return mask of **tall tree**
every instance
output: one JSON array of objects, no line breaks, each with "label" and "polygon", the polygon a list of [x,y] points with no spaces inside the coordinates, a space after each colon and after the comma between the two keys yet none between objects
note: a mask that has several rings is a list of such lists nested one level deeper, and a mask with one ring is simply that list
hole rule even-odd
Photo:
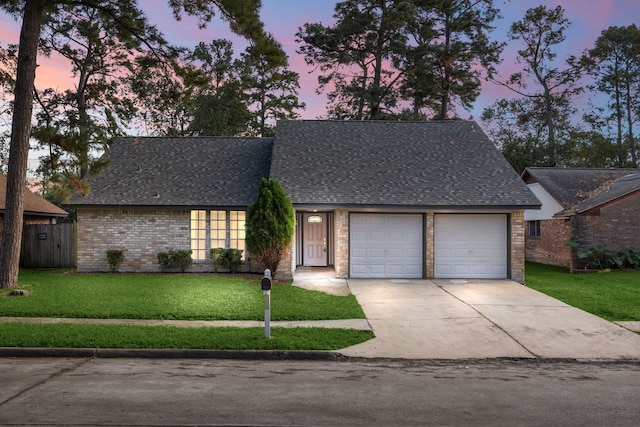
[{"label": "tall tree", "polygon": [[[22,234],[24,197],[22,192],[26,186],[26,177],[36,62],[42,22],[45,13],[56,14],[64,4],[84,5],[111,15],[121,24],[127,27],[134,37],[138,36],[135,25],[129,25],[132,18],[139,18],[128,13],[138,3],[134,0],[0,0],[0,8],[10,13],[22,16],[22,24],[17,66],[17,75],[22,77],[16,81],[9,163],[7,178],[7,192],[3,234],[0,246],[0,288],[16,287],[19,263],[19,254]],[[260,0],[167,0],[177,20],[184,14],[196,16],[203,27],[219,10],[229,23],[232,30],[238,34],[254,40],[257,46],[266,49],[272,48],[259,17]]]},{"label": "tall tree", "polygon": [[[584,89],[576,84],[584,71],[573,57],[568,58],[566,66],[561,69],[554,66],[557,55],[554,48],[566,39],[565,33],[571,24],[564,16],[564,10],[560,5],[554,9],[547,9],[544,5],[527,10],[523,19],[512,24],[508,33],[510,41],[522,41],[523,47],[518,52],[518,63],[523,64],[523,71],[512,74],[506,82],[499,82],[523,97],[535,100],[530,105],[536,109],[531,111],[532,117],[540,117],[546,128],[546,164],[555,166],[561,163],[560,149],[557,136],[560,123],[568,130],[569,126],[566,120],[575,110],[572,103],[573,97]],[[531,86],[539,90],[530,90]]]},{"label": "tall tree", "polygon": [[631,167],[638,167],[638,159],[634,126],[640,118],[640,31],[635,24],[625,27],[610,27],[602,32],[596,41],[594,48],[589,50],[582,59],[588,64],[589,72],[597,80],[593,88],[609,96],[609,102],[607,106],[610,113],[608,117],[615,122],[615,138],[618,150],[618,167],[626,167],[630,158]]},{"label": "tall tree", "polygon": [[303,54],[307,64],[318,67],[322,74],[318,79],[320,93],[327,88],[331,88],[328,95],[331,105],[330,116],[360,120],[365,119],[371,120],[384,118],[393,113],[397,105],[397,98],[401,74],[391,64],[398,64],[398,56],[403,54],[407,41],[404,31],[405,24],[412,18],[415,8],[410,0],[353,0],[337,3],[334,15],[336,22],[331,28],[318,23],[306,23],[296,34],[298,43],[303,43],[297,52]]},{"label": "tall tree", "polygon": [[[16,74],[22,78],[16,79],[14,94],[14,102],[7,182],[4,218],[4,229],[0,246],[0,288],[16,287],[19,265],[20,248],[23,226],[24,192],[27,182],[26,176],[29,146],[30,130],[36,63],[41,24],[43,15],[48,6],[46,0],[26,0],[20,37]],[[3,1],[0,5],[8,10],[17,11],[18,5],[13,1]]]},{"label": "tall tree", "polygon": [[408,44],[403,69],[405,76],[402,90],[413,106],[413,113],[417,115],[422,108],[427,107],[437,120],[447,120],[457,104],[469,110],[479,94],[482,74],[492,77],[495,71],[494,66],[499,62],[504,43],[490,41],[489,34],[494,28],[490,25],[499,15],[499,10],[494,7],[493,0],[415,0],[416,14],[407,23],[407,30],[412,42]]},{"label": "tall tree", "polygon": [[241,89],[241,72],[243,67],[239,61],[233,59],[233,50],[232,43],[227,40],[215,40],[208,44],[200,42],[188,57],[192,71],[198,77],[192,80],[201,82],[194,92],[194,102],[193,119],[188,128],[189,134],[198,135],[221,136],[234,136],[246,132],[250,118],[250,114],[246,105],[246,98]]},{"label": "tall tree", "polygon": [[[121,135],[132,119],[134,112],[133,102],[127,89],[123,87],[131,60],[149,48],[156,52],[161,52],[165,43],[155,28],[148,25],[141,11],[132,6],[128,13],[131,17],[124,26],[112,14],[84,5],[62,5],[56,14],[49,14],[44,18],[40,47],[47,56],[53,52],[70,61],[74,87],[61,93],[51,89],[37,93],[38,108],[37,125],[32,131],[32,137],[38,140],[41,146],[49,149],[49,156],[41,159],[41,171],[46,182],[68,188],[76,187],[82,184],[81,178],[91,169],[94,173],[105,164],[99,160],[99,154],[105,150],[114,137]],[[134,37],[130,30],[133,26],[138,36]]]},{"label": "tall tree", "polygon": [[259,136],[273,136],[275,132],[275,124],[276,120],[296,119],[300,115],[295,111],[306,107],[298,100],[299,74],[288,69],[288,60],[285,56],[280,63],[271,63],[263,52],[250,45],[241,56],[244,68],[242,75],[243,92],[247,94],[247,103],[252,113],[250,125],[252,134]]},{"label": "tall tree", "polygon": [[0,46],[0,126],[3,130],[0,134],[0,173],[6,174],[6,170],[8,165],[9,149],[10,127],[12,106],[11,101],[13,98],[13,92],[15,84],[17,53],[17,46],[10,46],[5,49]]}]

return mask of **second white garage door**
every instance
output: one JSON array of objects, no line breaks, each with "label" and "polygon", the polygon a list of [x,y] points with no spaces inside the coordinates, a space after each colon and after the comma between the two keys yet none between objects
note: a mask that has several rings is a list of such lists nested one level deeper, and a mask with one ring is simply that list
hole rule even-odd
[{"label": "second white garage door", "polygon": [[441,278],[507,278],[507,214],[436,214],[434,225],[434,244],[435,254],[434,277]]},{"label": "second white garage door", "polygon": [[423,216],[419,214],[350,214],[350,277],[361,278],[423,278]]}]

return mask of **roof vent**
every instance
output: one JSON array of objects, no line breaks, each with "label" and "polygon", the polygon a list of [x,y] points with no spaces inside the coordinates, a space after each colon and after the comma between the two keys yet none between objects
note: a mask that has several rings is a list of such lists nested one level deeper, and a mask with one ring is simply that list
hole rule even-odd
[{"label": "roof vent", "polygon": [[152,197],[155,198],[160,198],[160,195],[157,189],[155,193]]},{"label": "roof vent", "polygon": [[141,172],[142,171],[141,164],[138,163],[137,166],[137,172]]}]

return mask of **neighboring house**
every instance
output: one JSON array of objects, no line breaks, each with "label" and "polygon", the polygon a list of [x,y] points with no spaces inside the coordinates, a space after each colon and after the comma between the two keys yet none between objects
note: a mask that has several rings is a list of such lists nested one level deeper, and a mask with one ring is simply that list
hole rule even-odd
[{"label": "neighboring house", "polygon": [[614,251],[625,248],[640,247],[640,169],[534,168],[526,168],[522,175],[522,179],[542,203],[541,210],[525,210],[525,219],[527,223],[527,260],[541,263],[568,267],[575,271],[585,267],[584,262],[578,259],[573,250],[565,244],[572,237],[576,237],[583,248],[593,247],[601,244]]},{"label": "neighboring house", "polygon": [[[24,201],[23,220],[24,224],[45,224],[56,223],[58,219],[67,217],[68,213],[64,210],[31,192],[25,188],[24,191]],[[0,236],[1,238],[4,226],[4,218],[6,198],[6,191],[7,179],[5,175],[0,174]]]},{"label": "neighboring house", "polygon": [[[297,225],[291,253],[280,263],[279,272],[285,278],[293,275],[297,266],[333,266],[337,277],[378,278],[509,278],[521,282],[524,277],[524,209],[536,209],[541,205],[475,122],[464,121],[428,122],[350,121],[282,121],[277,124],[275,138],[121,138],[113,143],[109,153],[111,168],[98,176],[88,177],[92,193],[72,198],[78,214],[78,271],[108,270],[105,253],[107,249],[125,249],[125,259],[120,270],[139,271],[159,271],[156,253],[170,249],[193,249],[196,261],[191,271],[210,271],[208,249],[220,246],[244,249],[244,223],[246,207],[256,198],[259,179],[266,176],[279,181],[296,209]],[[260,269],[249,261],[244,268]]]}]

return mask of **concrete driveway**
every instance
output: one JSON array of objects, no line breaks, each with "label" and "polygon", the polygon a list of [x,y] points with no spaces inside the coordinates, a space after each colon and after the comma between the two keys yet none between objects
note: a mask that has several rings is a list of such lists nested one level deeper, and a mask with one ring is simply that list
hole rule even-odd
[{"label": "concrete driveway", "polygon": [[406,358],[411,359],[526,358],[615,359],[640,359],[640,336],[620,326],[570,306],[518,283],[506,280],[389,280],[347,279],[348,287],[362,306],[376,336],[373,340],[341,350],[342,354],[355,357]]}]

